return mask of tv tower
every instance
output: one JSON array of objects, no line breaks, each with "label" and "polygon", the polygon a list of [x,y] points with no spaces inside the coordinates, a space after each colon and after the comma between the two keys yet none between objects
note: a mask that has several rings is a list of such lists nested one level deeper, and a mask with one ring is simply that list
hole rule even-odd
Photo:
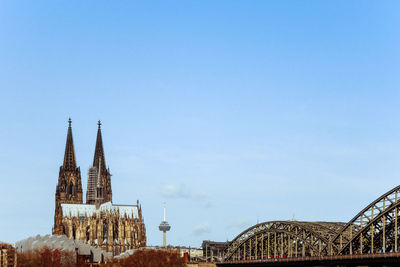
[{"label": "tv tower", "polygon": [[164,216],[163,220],[159,226],[159,230],[163,232],[163,247],[166,247],[166,232],[170,230],[171,227],[166,220],[166,204],[164,201]]}]

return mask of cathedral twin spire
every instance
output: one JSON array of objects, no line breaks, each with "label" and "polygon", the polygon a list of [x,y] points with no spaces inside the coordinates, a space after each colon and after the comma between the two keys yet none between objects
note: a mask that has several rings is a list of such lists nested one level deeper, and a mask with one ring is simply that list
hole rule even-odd
[{"label": "cathedral twin spire", "polygon": [[[98,120],[98,127],[96,143],[94,156],[93,165],[89,170],[88,184],[86,202],[88,204],[94,204],[96,199],[99,204],[110,201],[112,201],[111,180],[111,176],[109,170],[106,166],[101,130],[101,122]],[[60,192],[59,197],[60,201],[67,203],[82,203],[81,177],[79,168],[77,167],[72,134],[71,120],[69,117],[68,124],[68,130],[63,164],[60,169],[59,182],[57,187],[57,191]],[[91,173],[92,171],[96,178],[95,181],[91,181]],[[101,199],[95,192],[99,192],[99,188],[101,188]],[[80,197],[76,198],[76,193],[80,193]]]},{"label": "cathedral twin spire", "polygon": [[98,121],[98,126],[97,137],[96,141],[95,152],[93,162],[93,166],[97,166],[96,167],[100,166],[101,172],[106,172],[106,164],[105,159],[103,146],[102,139],[101,127],[101,123],[102,122]]},{"label": "cathedral twin spire", "polygon": [[[63,164],[60,168],[58,181],[55,198],[56,200],[56,211],[60,212],[60,206],[62,203],[77,204],[82,204],[82,193],[81,176],[80,169],[81,168],[77,167],[73,140],[71,122],[71,118],[68,121],[68,128],[66,144]],[[56,229],[54,231],[58,232],[62,229]],[[55,219],[60,220],[60,217]],[[59,226],[59,223],[54,224]]]},{"label": "cathedral twin spire", "polygon": [[65,150],[64,161],[63,166],[65,170],[74,170],[76,167],[76,162],[74,148],[72,133],[72,129],[71,124],[72,122],[70,117],[68,121],[69,125],[68,128],[66,145]]},{"label": "cathedral twin spire", "polygon": [[[99,119],[98,124],[98,128],[96,142],[94,157],[93,162],[93,167],[91,168],[96,168],[97,174],[97,178],[96,189],[92,188],[94,183],[88,184],[88,192],[91,191],[91,192],[95,191],[96,195],[95,200],[96,204],[100,204],[106,202],[112,201],[111,179],[111,175],[109,171],[110,170],[106,168],[106,164],[103,146],[101,128],[101,123]],[[86,203],[89,204],[93,203],[92,199],[88,198],[88,193]]]}]

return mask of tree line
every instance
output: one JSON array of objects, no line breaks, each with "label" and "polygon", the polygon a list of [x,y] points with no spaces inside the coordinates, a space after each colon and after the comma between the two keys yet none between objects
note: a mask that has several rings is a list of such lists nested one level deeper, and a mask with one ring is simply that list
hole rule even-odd
[{"label": "tree line", "polygon": [[90,265],[90,263],[79,260],[74,252],[47,248],[43,248],[17,254],[17,267],[81,267],[88,266],[111,267],[185,267],[186,265],[183,258],[176,251],[154,250],[138,250],[128,257],[120,259],[114,259],[105,263],[99,264],[94,264]]}]

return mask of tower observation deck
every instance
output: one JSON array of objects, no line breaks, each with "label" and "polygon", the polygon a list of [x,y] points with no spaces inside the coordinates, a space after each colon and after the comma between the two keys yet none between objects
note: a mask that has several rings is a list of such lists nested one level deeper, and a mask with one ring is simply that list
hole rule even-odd
[{"label": "tower observation deck", "polygon": [[166,204],[164,201],[164,215],[163,220],[160,224],[159,226],[159,230],[163,232],[163,247],[166,247],[166,232],[170,230],[171,227],[166,220]]}]

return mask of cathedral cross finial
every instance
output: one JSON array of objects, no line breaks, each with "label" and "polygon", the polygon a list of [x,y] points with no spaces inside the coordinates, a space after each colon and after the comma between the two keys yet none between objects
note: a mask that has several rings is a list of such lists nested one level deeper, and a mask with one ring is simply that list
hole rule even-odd
[{"label": "cathedral cross finial", "polygon": [[98,123],[98,127],[100,130],[101,126],[101,121],[99,119]]},{"label": "cathedral cross finial", "polygon": [[68,121],[69,125],[70,128],[71,126],[72,121],[70,117],[69,117]]}]

